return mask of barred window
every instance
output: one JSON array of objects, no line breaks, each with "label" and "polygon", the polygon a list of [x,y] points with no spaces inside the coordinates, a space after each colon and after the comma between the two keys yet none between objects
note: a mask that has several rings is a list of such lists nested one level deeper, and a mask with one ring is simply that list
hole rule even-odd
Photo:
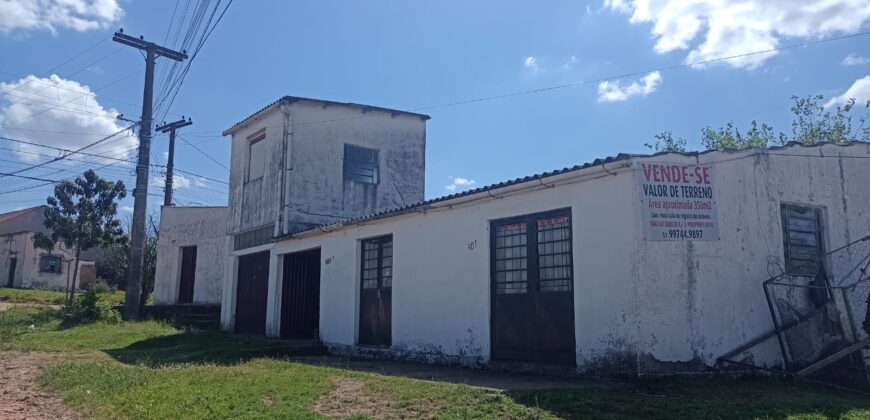
[{"label": "barred window", "polygon": [[58,274],[62,273],[62,262],[63,260],[61,256],[53,255],[41,255],[39,262],[39,271],[46,273],[54,273]]},{"label": "barred window", "polygon": [[372,184],[379,184],[378,150],[370,149],[352,145],[344,144],[343,172],[344,180]]},{"label": "barred window", "polygon": [[567,209],[554,212],[529,215],[493,223],[492,266],[495,294],[522,294],[532,292],[571,292],[573,287],[572,240],[570,214]]},{"label": "barred window", "polygon": [[392,284],[393,250],[392,235],[362,240],[362,289],[390,288]]},{"label": "barred window", "polygon": [[787,273],[812,276],[817,274],[823,263],[824,248],[822,238],[822,230],[821,209],[791,204],[785,204],[781,206],[786,268]]},{"label": "barred window", "polygon": [[270,225],[240,233],[234,236],[234,250],[241,250],[267,244],[272,241],[274,227],[273,225]]},{"label": "barred window", "polygon": [[570,219],[567,215],[537,220],[539,290],[543,292],[550,291],[570,291],[572,284],[571,238],[570,225]]},{"label": "barred window", "polygon": [[496,294],[511,294],[524,293],[528,292],[527,227],[527,223],[512,223],[504,225],[497,226],[495,233],[495,276]]}]

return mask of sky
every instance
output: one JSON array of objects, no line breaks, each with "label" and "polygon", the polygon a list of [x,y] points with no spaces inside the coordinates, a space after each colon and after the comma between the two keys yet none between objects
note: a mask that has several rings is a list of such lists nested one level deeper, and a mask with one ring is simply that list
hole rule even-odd
[{"label": "sky", "polygon": [[[156,98],[164,98],[156,117],[159,122],[191,117],[194,124],[181,130],[176,150],[176,200],[179,205],[225,205],[230,147],[220,132],[284,95],[359,103],[427,113],[426,198],[434,197],[622,153],[645,153],[655,134],[667,130],[688,139],[690,149],[700,149],[700,128],[733,122],[743,128],[754,118],[789,133],[791,96],[823,95],[831,107],[853,96],[862,104],[870,98],[870,35],[870,0],[821,0],[809,2],[782,0],[623,0],[523,2],[515,1],[286,1],[247,0],[233,2],[197,54],[173,99],[164,94],[172,61],[158,58]],[[0,135],[4,137],[72,151],[128,127],[116,114],[138,121],[141,110],[145,61],[138,50],[110,41],[115,30],[180,49],[195,9],[207,0],[7,0],[0,3]],[[0,172],[15,172],[42,163],[17,175],[49,180],[66,179],[92,167],[105,177],[135,185],[131,163],[138,140],[125,132],[85,150],[100,156],[76,155],[46,164],[64,151],[0,139]],[[47,182],[0,175],[0,212],[43,204],[52,187]],[[149,211],[159,211],[163,184],[159,165],[151,170]],[[154,138],[151,156],[153,164],[165,165],[168,138],[161,134]],[[706,61],[806,43],[811,45],[717,61]],[[208,5],[221,11],[230,0],[211,0]],[[122,214],[132,211],[130,196],[121,202]],[[816,42],[849,35],[854,37],[826,42]]]}]

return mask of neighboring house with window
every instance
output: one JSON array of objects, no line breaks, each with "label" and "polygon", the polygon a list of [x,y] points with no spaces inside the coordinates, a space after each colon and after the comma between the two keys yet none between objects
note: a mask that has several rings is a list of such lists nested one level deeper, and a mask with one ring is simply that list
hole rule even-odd
[{"label": "neighboring house with window", "polygon": [[[39,206],[7,213],[0,214],[0,287],[5,287],[62,290],[67,289],[70,283],[75,259],[74,250],[66,249],[62,243],[50,252],[34,248],[32,239],[36,233],[50,234],[49,230],[43,225],[46,206]],[[94,261],[82,260],[79,265],[77,287],[82,288],[94,281],[96,276]]]},{"label": "neighboring house with window", "polygon": [[[320,339],[333,353],[406,359],[480,367],[535,368],[556,365],[580,374],[639,375],[709,371],[721,356],[740,348],[734,357],[763,366],[779,366],[783,360],[774,334],[772,313],[782,321],[801,316],[794,308],[813,308],[819,322],[802,327],[801,333],[825,337],[805,345],[786,336],[787,346],[809,362],[826,350],[824,346],[846,331],[841,301],[821,312],[818,302],[831,303],[816,293],[795,292],[768,305],[762,283],[782,272],[815,285],[839,282],[870,254],[870,223],[870,146],[866,143],[795,145],[761,149],[644,155],[624,154],[437,198],[423,199],[426,116],[370,106],[284,97],[224,132],[233,139],[225,254],[207,254],[198,248],[194,258],[225,263],[221,293],[221,324],[224,330],[292,339]],[[186,244],[179,242],[171,251],[176,265],[168,276],[181,279]],[[867,289],[849,297],[850,308],[863,316],[867,309]],[[157,283],[173,290],[157,296],[181,296],[181,282]],[[740,349],[759,336],[765,337],[756,348]]]}]

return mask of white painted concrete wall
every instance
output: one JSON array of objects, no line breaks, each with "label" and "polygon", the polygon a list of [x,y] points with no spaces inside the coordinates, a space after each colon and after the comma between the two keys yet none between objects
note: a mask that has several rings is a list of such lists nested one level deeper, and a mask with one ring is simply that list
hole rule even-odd
[{"label": "white painted concrete wall", "polygon": [[[12,257],[17,259],[13,286],[17,288],[25,288],[55,290],[64,290],[68,288],[68,284],[71,280],[75,258],[75,252],[66,248],[61,242],[51,254],[61,256],[63,260],[62,273],[47,273],[39,271],[39,264],[40,256],[48,254],[48,252],[34,248],[32,239],[35,234],[31,232],[16,233],[0,235],[0,287],[7,287],[8,281],[9,268]],[[81,279],[88,281],[93,280],[87,277],[87,273],[82,273],[82,267],[87,267],[93,274],[94,261],[80,261],[79,265],[80,269],[77,281],[77,288],[81,287]]]},{"label": "white painted concrete wall", "polygon": [[[234,234],[269,225],[279,225],[279,219],[284,218],[275,234],[286,233],[420,202],[424,198],[425,164],[425,120],[420,117],[381,110],[364,110],[361,106],[326,103],[314,100],[297,100],[269,107],[232,132],[232,149],[229,204],[230,214],[229,234]],[[374,185],[343,181],[343,147],[345,143],[379,150],[379,183]],[[257,137],[265,133],[267,156],[265,175],[260,179],[247,179],[250,139]],[[281,195],[282,169],[285,170],[283,200]]]},{"label": "white painted concrete wall", "polygon": [[210,304],[221,304],[222,286],[224,279],[225,262],[229,255],[226,231],[228,216],[227,207],[162,207],[161,214],[157,254],[154,304],[177,304],[181,271],[182,247],[197,246],[197,253],[193,303]]}]

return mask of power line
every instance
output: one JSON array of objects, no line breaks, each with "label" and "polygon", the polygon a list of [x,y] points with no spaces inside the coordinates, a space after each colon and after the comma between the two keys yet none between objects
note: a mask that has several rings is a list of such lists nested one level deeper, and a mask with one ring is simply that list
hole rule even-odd
[{"label": "power line", "polygon": [[[83,150],[91,147],[101,143],[110,139],[132,128],[138,124],[134,124],[130,126],[120,130],[108,136],[86,145],[74,151],[71,151],[63,155],[48,161],[15,171],[13,174],[15,174],[30,170],[64,159],[73,153],[77,153]],[[4,176],[0,176],[1,179]]]},{"label": "power line", "polygon": [[[115,157],[92,153],[67,149],[54,146],[45,145],[37,143],[8,137],[4,136],[0,136],[0,140],[2,140],[24,144],[56,150],[67,153],[88,156],[115,161],[118,162],[136,163],[135,160],[119,158]],[[210,181],[225,185],[229,185],[229,182],[209,177],[192,172],[176,168],[175,171],[198,177]],[[153,167],[165,168],[165,166],[159,165],[149,165]]]},{"label": "power line", "polygon": [[[57,105],[29,115],[28,116],[11,122],[12,123],[18,123],[44,113],[58,108],[64,105],[74,101],[90,94],[86,92],[80,94],[80,95],[69,100],[62,102]],[[123,77],[93,90],[94,92],[111,86],[121,82],[138,74],[144,70],[139,70]],[[103,118],[115,118],[107,116]]]},{"label": "power line", "polygon": [[190,142],[182,136],[177,136],[188,145],[224,169],[228,171],[230,170],[228,167],[201,149],[197,146]]},{"label": "power line", "polygon": [[[41,73],[39,77],[44,77],[52,73],[57,69],[79,57],[90,51],[108,40],[108,38],[102,38],[101,40],[89,47],[75,55],[63,62],[53,67],[45,72]],[[30,83],[29,81],[28,83],[22,84],[4,93],[8,93],[19,89]]]},{"label": "power line", "polygon": [[[625,78],[644,75],[654,72],[663,72],[688,67],[709,64],[757,55],[810,46],[870,35],[870,30],[858,33],[789,45],[768,49],[704,60],[698,60],[691,62],[630,72],[596,79],[591,79],[541,88],[476,98],[400,110],[402,112],[416,112],[489,101],[552,91]],[[322,124],[355,119],[366,118],[369,114],[357,115],[359,116],[345,117],[325,120],[296,122],[293,127],[300,126]],[[281,126],[268,126],[272,127],[283,127]]]}]

